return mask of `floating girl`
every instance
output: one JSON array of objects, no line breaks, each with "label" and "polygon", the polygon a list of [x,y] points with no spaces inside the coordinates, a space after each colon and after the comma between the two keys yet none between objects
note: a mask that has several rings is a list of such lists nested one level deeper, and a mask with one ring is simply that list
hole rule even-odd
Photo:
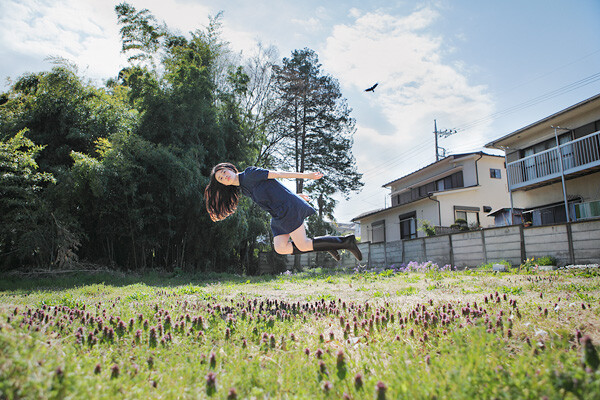
[{"label": "floating girl", "polygon": [[358,260],[362,260],[362,255],[356,243],[355,235],[341,236],[327,236],[308,238],[304,224],[305,219],[316,212],[307,202],[308,197],[301,194],[295,195],[275,179],[279,178],[320,179],[324,176],[321,172],[308,172],[302,173],[292,172],[272,171],[255,167],[249,167],[240,173],[232,163],[220,163],[212,169],[209,183],[206,188],[204,196],[208,213],[213,221],[223,220],[234,213],[238,205],[240,192],[249,197],[260,207],[272,215],[271,226],[274,238],[274,248],[277,253],[287,255],[316,251],[328,251],[338,262],[340,258],[337,250],[345,249],[350,251]]}]

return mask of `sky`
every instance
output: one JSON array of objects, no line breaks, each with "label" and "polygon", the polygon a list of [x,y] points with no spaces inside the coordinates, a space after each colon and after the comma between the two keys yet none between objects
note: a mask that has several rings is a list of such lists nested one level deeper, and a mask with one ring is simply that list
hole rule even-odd
[{"label": "sky", "polygon": [[[499,154],[483,147],[487,143],[599,93],[600,87],[600,0],[530,0],[476,1],[458,0],[416,1],[350,0],[344,1],[298,0],[129,0],[136,9],[146,8],[173,31],[186,35],[207,25],[210,17],[223,12],[223,37],[242,58],[253,54],[259,44],[277,47],[280,60],[296,49],[309,48],[317,53],[323,72],[336,78],[356,120],[353,153],[365,185],[360,193],[352,193],[348,201],[340,196],[334,217],[340,222],[347,222],[362,213],[390,205],[389,190],[381,186],[435,161],[434,119],[439,130],[457,130],[456,134],[439,140],[447,155],[476,151]],[[0,0],[0,91],[7,91],[11,82],[26,73],[47,71],[52,68],[51,57],[62,57],[76,64],[82,74],[100,86],[128,63],[120,51],[119,29],[114,8],[120,2],[111,0]],[[363,91],[377,82],[378,86],[373,93]]]}]

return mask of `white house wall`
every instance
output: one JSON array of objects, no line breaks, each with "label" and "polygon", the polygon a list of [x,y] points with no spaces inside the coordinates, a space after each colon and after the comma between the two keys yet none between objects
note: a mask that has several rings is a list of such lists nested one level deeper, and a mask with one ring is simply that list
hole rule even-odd
[{"label": "white house wall", "polygon": [[390,185],[391,193],[397,192],[407,188],[411,188],[415,186],[419,186],[435,177],[441,177],[446,176],[457,168],[461,168],[463,171],[463,180],[465,186],[471,186],[476,184],[475,166],[473,161],[477,159],[480,155],[462,157],[456,160],[449,158],[440,163],[425,170],[406,177],[400,182]]},{"label": "white house wall", "polygon": [[[374,222],[385,220],[385,234],[386,242],[396,241],[401,240],[400,235],[400,223],[399,216],[407,213],[416,212],[417,222],[417,228],[420,228],[420,220],[427,220],[431,222],[438,220],[438,214],[437,203],[428,199],[424,199],[406,205],[401,207],[397,207],[373,216],[365,218],[360,220],[361,232],[361,242],[372,242],[372,231],[371,227]],[[423,232],[417,231],[419,237],[424,236]]]},{"label": "white house wall", "polygon": [[[600,119],[600,98],[594,100],[577,108],[541,121],[535,125],[523,129],[523,131],[513,136],[493,142],[500,146],[507,147],[507,153],[510,154],[521,149],[529,147],[546,140],[555,137],[553,126],[558,126],[569,129],[580,127]],[[559,135],[565,131],[558,131]]]},{"label": "white house wall", "polygon": [[[385,233],[386,243],[400,240],[400,224],[399,216],[416,211],[417,229],[421,226],[423,221],[427,221],[436,226],[450,227],[455,221],[455,206],[478,207],[480,226],[485,227],[494,226],[494,217],[487,217],[488,212],[483,212],[483,207],[487,206],[494,210],[510,206],[510,199],[508,193],[504,157],[491,156],[475,154],[457,159],[453,162],[443,163],[425,174],[415,173],[415,177],[410,179],[408,184],[403,180],[402,185],[391,185],[392,193],[406,187],[419,186],[429,179],[457,168],[462,168],[464,188],[434,193],[432,197],[440,202],[439,211],[437,202],[427,198],[412,202],[402,206],[397,206],[372,216],[361,218],[360,222],[362,242],[372,241],[371,227],[374,222],[385,220]],[[490,168],[501,169],[501,179],[490,179]],[[425,236],[424,232],[417,231],[418,238]],[[476,172],[479,176],[479,182]]]},{"label": "white house wall", "polygon": [[[474,186],[477,182],[475,174],[475,163],[472,162],[465,165],[464,174],[465,186],[473,186],[474,187],[437,193],[436,198],[440,201],[442,218],[441,226],[449,226],[453,224],[455,220],[454,206],[479,207],[479,216],[480,226],[485,227],[490,227],[495,226],[494,218],[487,216],[488,212],[483,212],[483,207],[487,206],[494,210],[506,207],[510,207],[510,200],[508,192],[506,174],[504,167],[504,159],[499,157],[487,157],[485,156],[477,162],[477,169],[479,176],[479,186]],[[501,173],[501,179],[490,178],[490,168],[500,169]],[[437,216],[434,220],[437,226]],[[471,180],[468,184],[467,177]]]},{"label": "white house wall", "polygon": [[[520,190],[513,192],[513,203],[515,208],[532,208],[554,203],[558,203],[564,200],[562,192],[562,186],[560,181],[549,185],[525,191]],[[573,196],[581,196],[583,202],[600,200],[600,172],[572,179],[567,179],[565,182],[567,194],[570,198]]]}]

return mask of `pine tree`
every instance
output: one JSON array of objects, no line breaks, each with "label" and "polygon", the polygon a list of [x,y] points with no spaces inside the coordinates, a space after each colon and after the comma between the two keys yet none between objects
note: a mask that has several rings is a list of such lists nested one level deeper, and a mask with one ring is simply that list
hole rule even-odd
[{"label": "pine tree", "polygon": [[276,122],[283,131],[283,147],[279,161],[283,165],[300,172],[311,171],[321,171],[326,175],[323,179],[309,182],[305,185],[302,179],[297,180],[296,187],[298,193],[307,192],[317,198],[317,204],[320,220],[325,217],[332,218],[335,205],[334,194],[339,193],[347,197],[352,191],[357,191],[362,187],[361,176],[357,171],[355,160],[352,154],[353,135],[355,131],[355,120],[350,116],[351,110],[342,96],[338,80],[323,73],[316,53],[312,49],[294,50],[291,57],[283,59],[283,65],[275,69],[276,87],[279,94],[280,110],[280,120]]}]

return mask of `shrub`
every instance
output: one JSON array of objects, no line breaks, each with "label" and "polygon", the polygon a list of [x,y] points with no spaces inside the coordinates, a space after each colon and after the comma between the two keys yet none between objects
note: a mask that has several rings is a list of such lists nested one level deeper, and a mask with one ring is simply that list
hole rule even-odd
[{"label": "shrub", "polygon": [[549,256],[538,257],[540,258],[535,259],[535,257],[526,260],[520,267],[521,270],[530,271],[533,269],[537,269],[538,266],[542,266],[557,265],[557,260],[555,257],[547,255]]},{"label": "shrub", "polygon": [[436,231],[434,226],[427,220],[422,220],[420,221],[421,225],[420,227],[421,228],[417,229],[423,232],[429,237],[434,236],[436,235]]}]

